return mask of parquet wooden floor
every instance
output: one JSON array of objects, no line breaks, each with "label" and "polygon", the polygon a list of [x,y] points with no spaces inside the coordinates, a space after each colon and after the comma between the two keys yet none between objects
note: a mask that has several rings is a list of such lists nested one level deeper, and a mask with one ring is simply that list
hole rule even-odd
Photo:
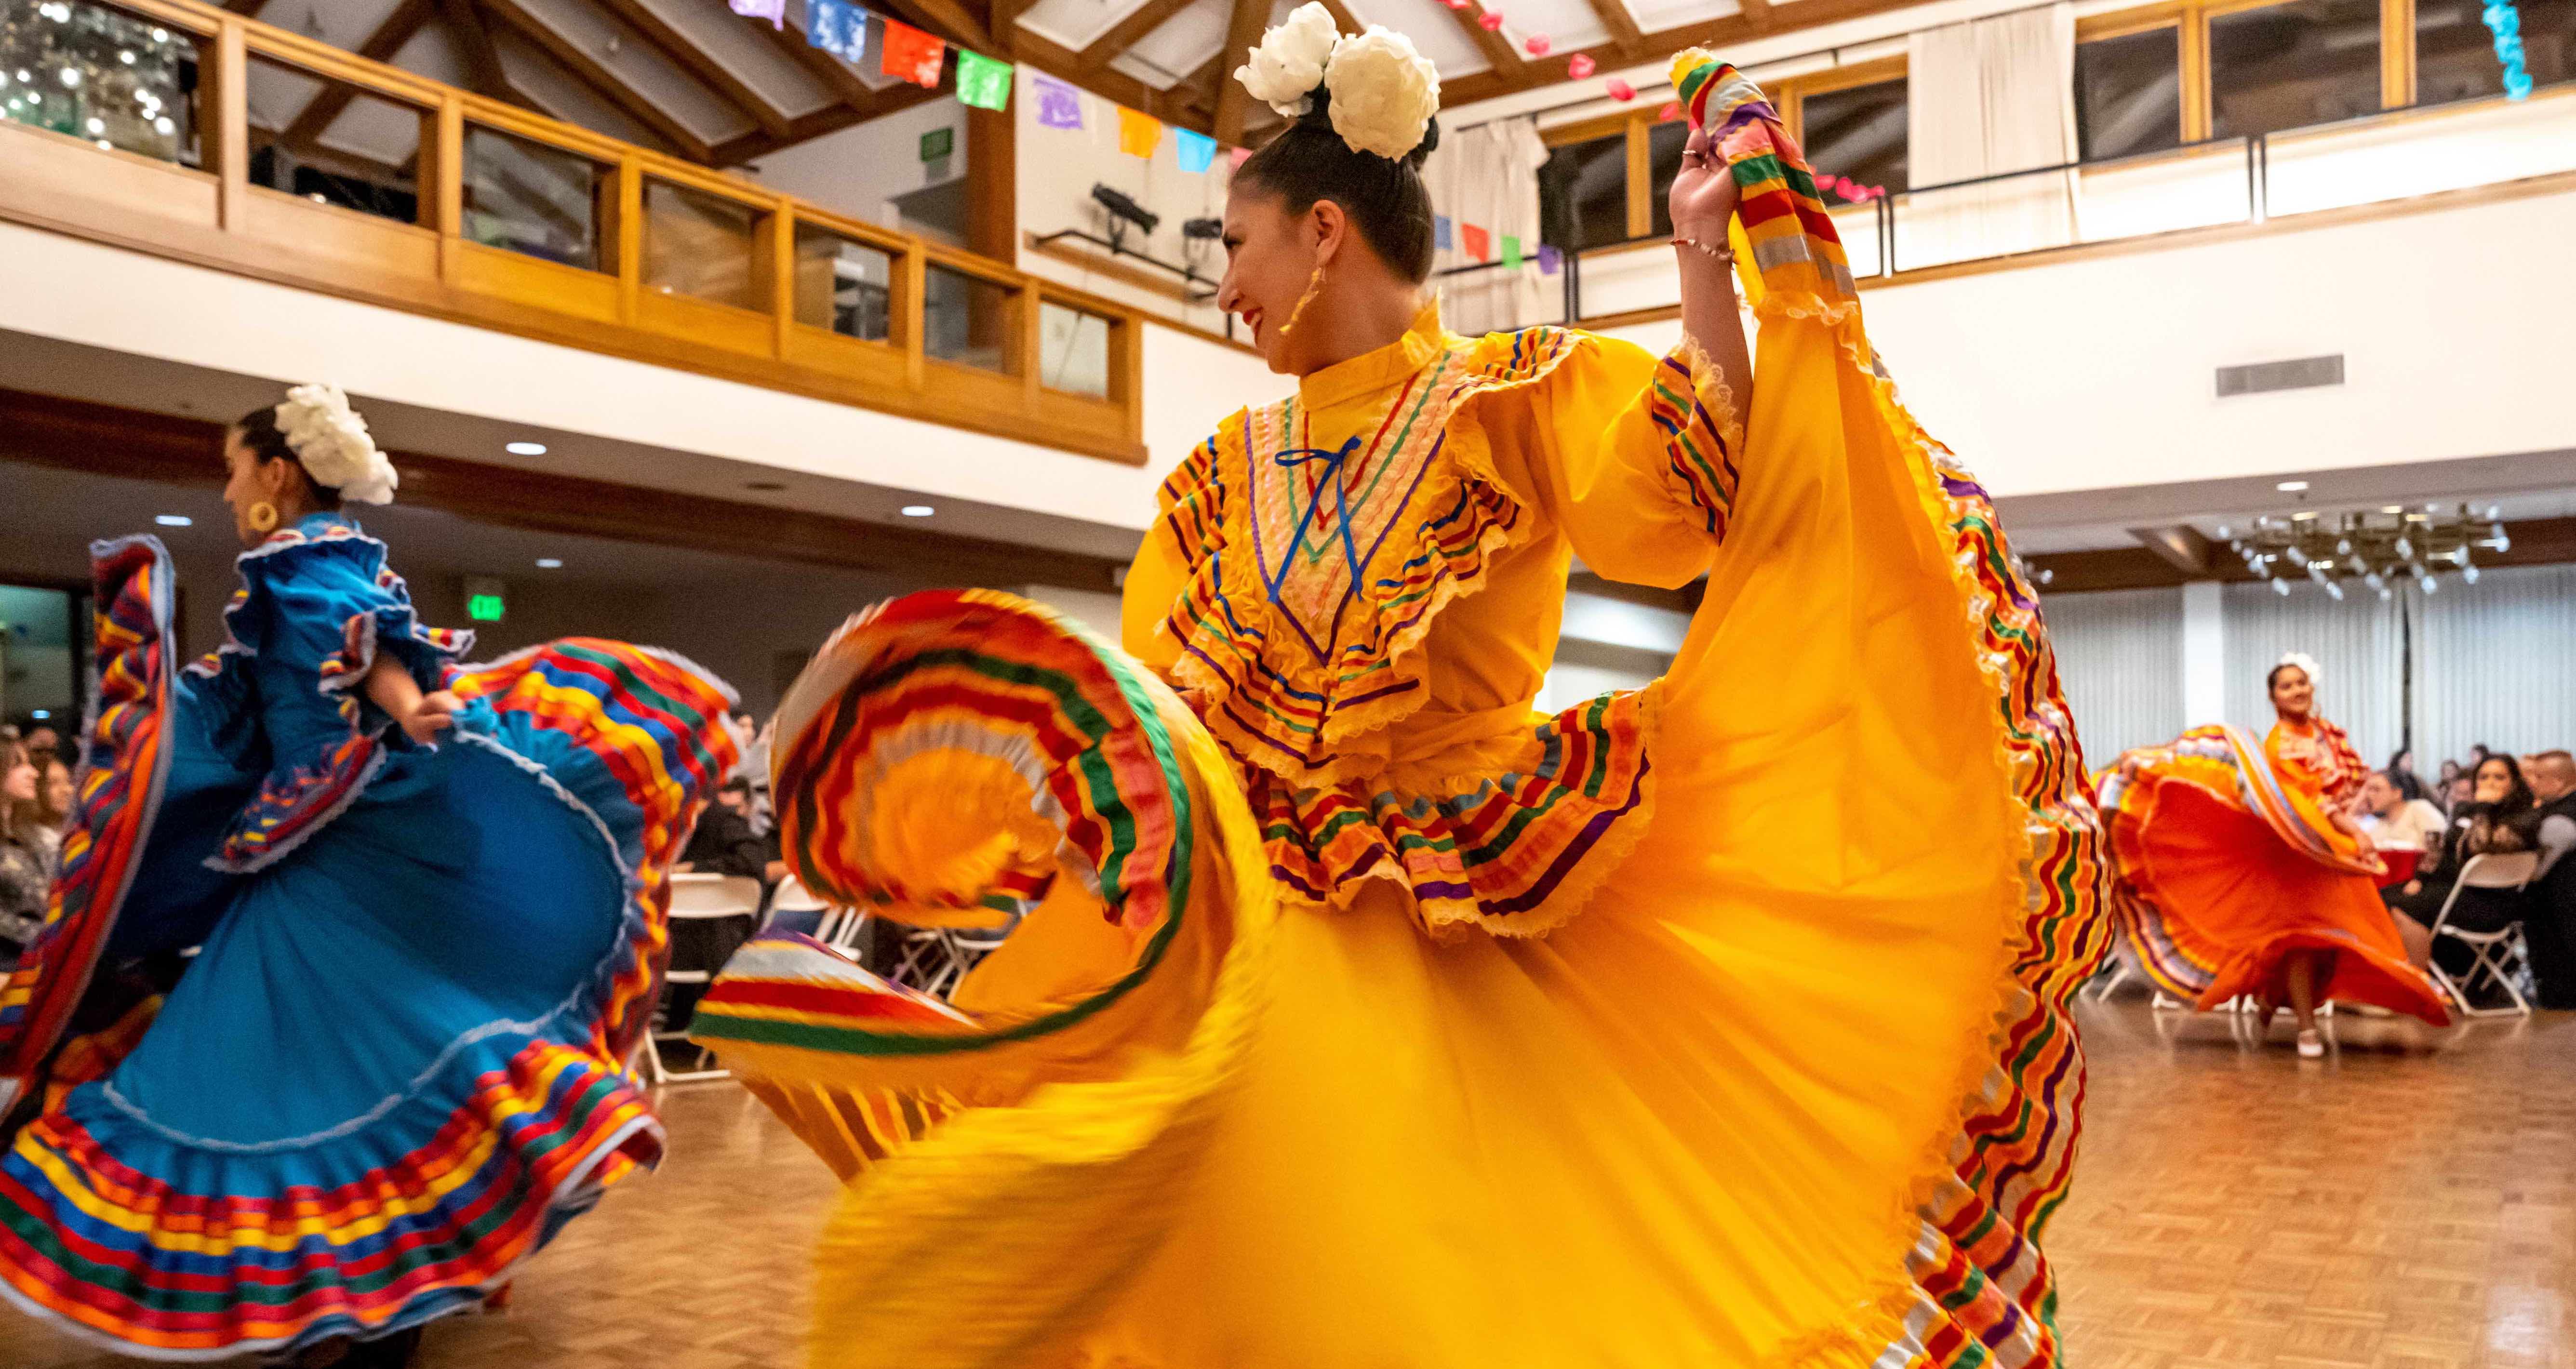
[{"label": "parquet wooden floor", "polygon": [[[2060,1318],[2075,1369],[2576,1369],[2576,1014],[2446,1032],[2346,1016],[2335,1024],[2342,1048],[2325,1062],[2298,1062],[2279,1033],[2261,1050],[2234,1041],[2225,1019],[2156,1014],[2135,998],[2083,1010],[2093,1066],[2086,1144],[2074,1192],[2050,1234],[2064,1289]],[[756,1104],[728,1083],[669,1090],[670,1155],[660,1173],[622,1186],[527,1268],[508,1313],[435,1324],[417,1363],[424,1369],[793,1369],[806,1312],[806,1253],[831,1197],[831,1176]],[[99,1369],[128,1366],[0,1309],[0,1365],[10,1369]]]}]

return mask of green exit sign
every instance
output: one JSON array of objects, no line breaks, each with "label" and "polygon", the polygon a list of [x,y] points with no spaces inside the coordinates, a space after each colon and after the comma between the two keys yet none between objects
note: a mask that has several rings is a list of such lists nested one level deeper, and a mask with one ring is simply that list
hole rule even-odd
[{"label": "green exit sign", "polygon": [[506,609],[506,586],[501,580],[485,577],[469,577],[464,581],[463,588],[466,599],[466,615],[470,621],[480,623],[498,623],[504,620]]},{"label": "green exit sign", "polygon": [[954,128],[944,126],[921,133],[919,143],[919,159],[925,163],[936,161],[950,157],[954,150]]}]

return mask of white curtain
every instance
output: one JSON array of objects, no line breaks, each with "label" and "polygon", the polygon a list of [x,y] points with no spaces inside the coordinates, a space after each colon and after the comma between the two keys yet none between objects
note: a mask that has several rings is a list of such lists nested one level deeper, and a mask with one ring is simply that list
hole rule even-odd
[{"label": "white curtain", "polygon": [[[2073,162],[2078,154],[2073,95],[2075,21],[2071,4],[2059,4],[1911,33],[1908,70],[1909,134],[1907,179],[1912,186],[1931,186]],[[2065,245],[2075,240],[2074,177],[2070,171],[1908,196],[1896,201],[1897,267],[1905,269]]]},{"label": "white curtain", "polygon": [[2491,569],[2472,586],[2451,575],[2441,578],[2433,595],[2407,590],[2416,612],[2414,714],[2417,770],[2429,777],[2445,758],[2465,760],[2473,743],[2518,754],[2576,746],[2576,565]]},{"label": "white curtain", "polygon": [[2227,669],[2225,719],[2236,724],[2262,735],[2276,720],[2264,678],[2285,652],[2298,651],[2317,659],[2322,677],[2316,695],[2317,712],[2346,729],[2365,762],[2379,766],[2398,748],[2403,731],[2403,627],[2399,600],[2385,600],[2357,585],[2339,602],[2311,583],[2296,582],[2285,597],[2263,583],[2231,584],[2223,592]]},{"label": "white curtain", "polygon": [[1445,137],[1423,168],[1436,213],[1452,220],[1451,248],[1435,252],[1435,273],[1475,262],[1465,249],[1464,225],[1476,224],[1490,235],[1487,261],[1501,261],[1504,235],[1516,236],[1528,265],[1516,270],[1498,267],[1454,277],[1436,276],[1446,326],[1465,335],[1519,327],[1538,319],[1540,305],[1556,282],[1536,269],[1541,222],[1537,171],[1549,155],[1532,118],[1495,120]]},{"label": "white curtain", "polygon": [[2169,742],[2193,721],[2182,716],[2182,599],[2179,587],[2044,596],[2043,614],[2088,767],[2099,769],[2130,748]]}]

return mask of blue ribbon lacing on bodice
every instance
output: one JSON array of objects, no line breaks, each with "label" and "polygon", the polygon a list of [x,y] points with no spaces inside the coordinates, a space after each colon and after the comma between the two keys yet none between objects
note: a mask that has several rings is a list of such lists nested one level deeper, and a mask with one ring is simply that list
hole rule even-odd
[{"label": "blue ribbon lacing on bodice", "polygon": [[1359,450],[1360,440],[1355,434],[1337,449],[1302,447],[1284,449],[1273,458],[1277,467],[1290,471],[1321,460],[1326,466],[1310,504],[1299,519],[1292,541],[1275,574],[1264,567],[1265,588],[1272,606],[1282,606],[1281,592],[1323,501],[1322,490],[1328,483],[1335,497],[1338,528],[1350,574],[1349,592],[1356,593],[1361,584],[1361,561],[1356,549],[1356,538],[1343,477],[1348,460]]}]

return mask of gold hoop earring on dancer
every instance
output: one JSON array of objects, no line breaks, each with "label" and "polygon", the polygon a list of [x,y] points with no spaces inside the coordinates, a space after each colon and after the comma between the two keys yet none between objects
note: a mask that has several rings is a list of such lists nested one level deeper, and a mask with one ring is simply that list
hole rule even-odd
[{"label": "gold hoop earring on dancer", "polygon": [[1318,295],[1324,278],[1325,267],[1319,262],[1310,276],[1308,284],[1293,308],[1290,316],[1281,326],[1279,331],[1282,340],[1289,336],[1307,308]]},{"label": "gold hoop earring on dancer", "polygon": [[245,520],[249,528],[256,533],[265,534],[275,529],[281,519],[276,505],[267,501],[259,501],[245,510]]}]

